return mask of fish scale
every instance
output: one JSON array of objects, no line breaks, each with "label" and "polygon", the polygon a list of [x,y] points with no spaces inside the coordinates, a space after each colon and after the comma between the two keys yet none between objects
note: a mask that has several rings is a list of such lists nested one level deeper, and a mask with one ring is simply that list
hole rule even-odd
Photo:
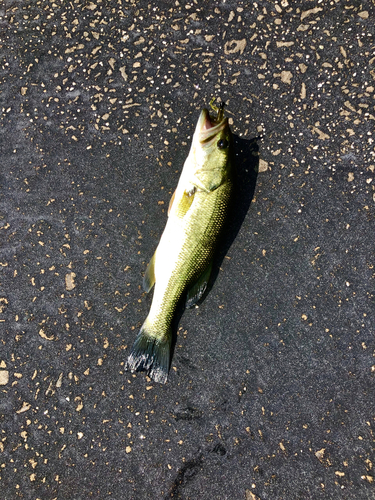
[{"label": "fish scale", "polygon": [[[173,263],[171,277],[165,285],[163,278],[167,273],[165,267],[160,266],[160,271],[155,264],[155,276],[156,280],[154,294],[154,298],[149,315],[155,317],[154,322],[162,324],[167,319],[171,321],[181,296],[188,286],[196,281],[209,263],[213,256],[215,244],[224,223],[232,189],[232,183],[228,182],[213,192],[209,196],[205,196],[205,201],[202,208],[198,193],[191,207],[192,213],[184,232],[187,236],[182,243],[180,251],[174,263],[173,256],[168,254]],[[169,236],[173,237],[176,221],[174,225],[169,227],[169,234],[164,233],[167,241]],[[190,239],[196,239],[196,246],[192,247]],[[168,297],[175,299],[167,301]]]},{"label": "fish scale", "polygon": [[126,369],[133,371],[146,371],[151,378],[164,384],[167,380],[170,363],[172,336],[172,323],[177,308],[181,300],[187,296],[187,302],[190,306],[199,301],[205,291],[210,274],[213,256],[226,221],[233,190],[233,141],[227,118],[224,118],[222,105],[216,119],[210,116],[207,109],[203,109],[198,120],[190,151],[185,163],[175,192],[172,197],[168,213],[168,220],[158,246],[145,273],[144,287],[147,292],[155,285],[152,303],[149,313],[139,332],[127,361]]}]

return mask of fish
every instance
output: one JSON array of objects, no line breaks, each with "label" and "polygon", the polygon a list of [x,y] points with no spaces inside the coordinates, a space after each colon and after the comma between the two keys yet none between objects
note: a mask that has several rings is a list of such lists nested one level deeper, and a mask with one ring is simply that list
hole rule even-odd
[{"label": "fish", "polygon": [[209,103],[216,116],[210,114],[207,108],[203,108],[198,118],[189,153],[186,159],[176,188],[170,201],[167,222],[156,250],[147,267],[143,281],[143,290],[148,293],[155,286],[151,307],[148,314],[135,340],[125,367],[128,372],[145,371],[153,381],[166,384],[171,363],[172,331],[172,323],[177,309],[184,299],[186,308],[194,306],[204,295],[211,274],[213,258],[227,220],[233,196],[235,179],[233,139],[228,120],[224,115],[224,102],[216,106],[213,98]]}]

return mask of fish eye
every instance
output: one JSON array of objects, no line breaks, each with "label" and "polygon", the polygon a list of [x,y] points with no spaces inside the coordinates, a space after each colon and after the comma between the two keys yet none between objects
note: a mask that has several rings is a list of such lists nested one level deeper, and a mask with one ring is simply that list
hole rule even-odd
[{"label": "fish eye", "polygon": [[229,146],[229,142],[225,139],[220,139],[217,143],[217,147],[220,149],[225,149]]}]

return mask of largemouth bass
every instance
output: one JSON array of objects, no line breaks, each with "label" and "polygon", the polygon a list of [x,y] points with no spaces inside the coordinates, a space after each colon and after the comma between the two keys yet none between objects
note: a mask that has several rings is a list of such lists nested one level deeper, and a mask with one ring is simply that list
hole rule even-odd
[{"label": "largemouth bass", "polygon": [[150,311],[137,336],[127,362],[126,369],[132,371],[145,371],[155,382],[166,383],[171,359],[172,321],[178,305],[182,299],[186,297],[186,305],[190,307],[200,300],[205,291],[211,271],[213,256],[226,219],[233,189],[233,141],[227,118],[224,117],[224,103],[219,107],[213,106],[212,101],[211,106],[217,113],[217,118],[211,117],[207,108],[201,111],[193,137],[190,151],[185,163],[176,189],[170,201],[167,223],[156,250],[146,270],[143,282],[144,291],[149,292],[155,284],[154,294]]}]

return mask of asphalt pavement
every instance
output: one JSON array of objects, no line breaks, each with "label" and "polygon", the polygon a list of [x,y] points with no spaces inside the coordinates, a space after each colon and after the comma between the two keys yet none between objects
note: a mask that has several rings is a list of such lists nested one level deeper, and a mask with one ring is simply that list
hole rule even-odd
[{"label": "asphalt pavement", "polygon": [[[374,141],[375,109],[375,4],[371,1],[229,1],[59,0],[4,0],[0,7],[0,493],[1,500],[167,500],[375,500],[375,373],[374,304],[375,164]],[[176,186],[200,111],[214,97],[225,102],[235,138],[238,183],[234,209],[215,264],[209,292],[200,306],[180,313],[176,327],[176,342],[167,385],[156,384],[143,373],[126,373],[124,364],[153,299],[142,291],[142,277],[165,226],[169,200]]]}]

